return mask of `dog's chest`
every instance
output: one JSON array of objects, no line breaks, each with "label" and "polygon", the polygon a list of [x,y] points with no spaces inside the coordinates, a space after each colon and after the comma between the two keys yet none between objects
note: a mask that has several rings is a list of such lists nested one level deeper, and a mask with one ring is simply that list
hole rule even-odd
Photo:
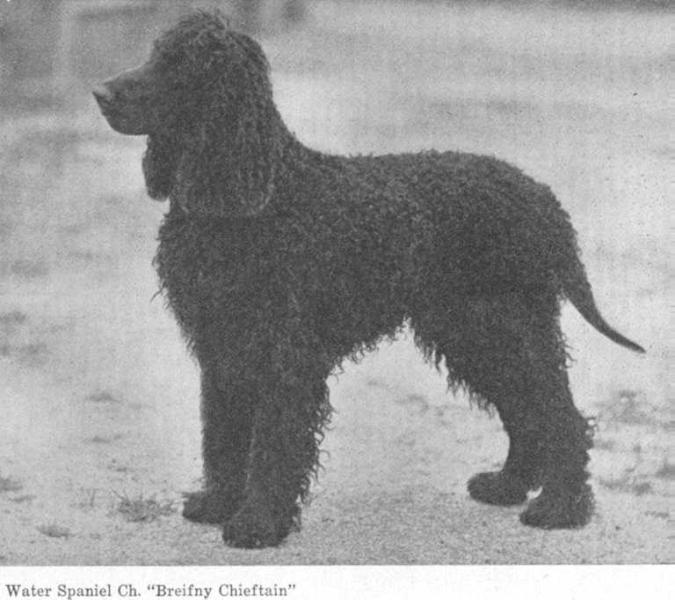
[{"label": "dog's chest", "polygon": [[270,247],[270,233],[258,223],[253,227],[244,222],[199,220],[191,218],[168,216],[159,231],[159,244],[155,264],[163,288],[166,292],[170,304],[181,320],[192,321],[198,318],[198,313],[211,313],[223,306],[231,307],[246,305],[267,295],[275,280],[274,253]]}]

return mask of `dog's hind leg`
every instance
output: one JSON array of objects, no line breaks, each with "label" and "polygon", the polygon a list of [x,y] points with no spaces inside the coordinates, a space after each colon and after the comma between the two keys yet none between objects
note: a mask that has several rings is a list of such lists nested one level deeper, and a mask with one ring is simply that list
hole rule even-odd
[{"label": "dog's hind leg", "polygon": [[588,452],[592,446],[592,427],[587,419],[575,407],[569,387],[567,374],[562,366],[546,365],[544,360],[535,365],[547,379],[537,389],[541,403],[540,422],[543,440],[542,490],[538,497],[532,500],[520,518],[524,524],[544,528],[571,528],[583,526],[591,519],[594,506],[592,489],[587,482],[589,475],[586,469],[589,458]]},{"label": "dog's hind leg", "polygon": [[590,445],[587,422],[575,408],[569,390],[565,365],[566,357],[557,322],[557,301],[554,294],[532,298],[512,294],[500,297],[467,299],[447,307],[443,315],[436,314],[433,319],[418,319],[413,325],[423,348],[445,359],[452,382],[464,384],[480,403],[495,406],[509,437],[509,453],[501,471],[477,474],[468,483],[471,497],[483,502],[502,505],[520,504],[527,499],[527,492],[542,486],[542,493],[522,515],[523,523],[546,528],[580,526],[588,520],[592,507],[592,495],[586,482],[588,475],[585,469]]},{"label": "dog's hind leg", "polygon": [[537,488],[541,481],[542,459],[543,442],[541,433],[536,428],[528,429],[518,422],[519,410],[514,407],[508,407],[497,409],[509,439],[509,448],[506,460],[501,470],[496,472],[485,472],[474,475],[468,483],[468,489],[471,497],[485,503],[505,506],[521,504],[527,500],[527,492]]},{"label": "dog's hind leg", "polygon": [[[593,494],[589,484],[587,467],[592,440],[592,427],[575,406],[570,389],[567,368],[567,354],[559,324],[557,299],[553,293],[546,295],[540,290],[539,294],[531,294],[517,305],[528,307],[526,312],[516,309],[514,319],[501,317],[516,342],[512,355],[519,359],[510,365],[511,373],[507,375],[513,383],[506,383],[505,388],[519,391],[523,400],[522,425],[515,426],[523,432],[535,431],[537,440],[538,474],[536,483],[541,483],[541,492],[520,516],[524,524],[545,528],[570,528],[583,526],[590,520],[593,510]],[[509,405],[496,396],[495,400],[498,410]]]},{"label": "dog's hind leg", "polygon": [[202,401],[201,405],[202,427],[202,450],[204,465],[204,490],[186,494],[183,515],[188,519],[199,522],[222,524],[234,514],[241,504],[246,478],[246,472],[250,443],[254,401],[251,397],[252,387],[228,380],[217,366],[202,364]]}]

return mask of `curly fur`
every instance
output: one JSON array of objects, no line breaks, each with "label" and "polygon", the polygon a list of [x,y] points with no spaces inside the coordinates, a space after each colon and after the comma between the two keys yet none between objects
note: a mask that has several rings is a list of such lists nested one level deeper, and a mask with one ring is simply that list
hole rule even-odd
[{"label": "curly fur", "polygon": [[202,406],[205,489],[187,496],[184,515],[196,521],[222,523],[225,542],[242,547],[277,545],[299,520],[299,504],[307,495],[323,430],[331,414],[325,378],[345,360],[375,347],[383,337],[392,337],[408,321],[426,358],[447,365],[450,385],[466,387],[482,406],[496,409],[509,436],[510,449],[502,471],[478,474],[468,483],[472,497],[495,505],[525,503],[528,490],[543,488],[521,516],[523,523],[546,528],[582,526],[590,517],[593,502],[586,467],[591,440],[589,422],[575,409],[567,380],[565,344],[559,326],[559,302],[566,296],[592,325],[619,344],[642,350],[608,326],[596,309],[568,217],[549,189],[495,158],[453,152],[349,157],[325,155],[305,147],[287,130],[273,102],[267,62],[259,46],[247,36],[230,30],[217,14],[197,12],[159,38],[148,63],[105,83],[94,93],[111,126],[122,133],[149,136],[143,164],[149,196],[171,202],[160,231],[156,264],[163,290],[202,371]]}]

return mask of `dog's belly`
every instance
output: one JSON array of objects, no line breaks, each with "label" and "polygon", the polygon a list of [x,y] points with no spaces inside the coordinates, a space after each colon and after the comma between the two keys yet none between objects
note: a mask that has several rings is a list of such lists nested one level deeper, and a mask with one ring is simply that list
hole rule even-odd
[{"label": "dog's belly", "polygon": [[393,336],[403,323],[408,312],[409,295],[407,287],[398,282],[400,272],[389,274],[385,271],[374,272],[353,270],[346,270],[335,275],[322,286],[307,292],[308,314],[312,314],[312,319],[316,332],[332,347],[339,348],[342,355],[347,355],[364,346],[375,344],[382,336],[389,335]]}]

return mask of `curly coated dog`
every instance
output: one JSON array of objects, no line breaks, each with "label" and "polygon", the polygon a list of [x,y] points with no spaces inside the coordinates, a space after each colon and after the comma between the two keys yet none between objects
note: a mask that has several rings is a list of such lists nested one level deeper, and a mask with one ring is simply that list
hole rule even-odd
[{"label": "curly coated dog", "polygon": [[149,196],[171,201],[160,231],[156,265],[166,298],[201,368],[204,490],[187,495],[183,515],[193,521],[222,524],[224,541],[239,548],[278,545],[299,522],[300,508],[317,465],[322,430],[331,415],[326,378],[343,361],[374,347],[408,322],[426,359],[447,366],[451,385],[466,388],[482,407],[495,407],[511,440],[502,470],[476,474],[467,485],[474,499],[499,506],[525,503],[529,491],[542,488],[520,517],[524,524],[544,528],[571,528],[586,525],[594,506],[586,469],[592,426],[573,405],[566,369],[567,353],[559,325],[560,300],[567,298],[591,325],[613,341],[639,352],[644,350],[609,327],[596,308],[569,218],[549,189],[496,158],[453,152],[346,157],[327,155],[304,147],[285,126],[273,102],[267,61],[257,42],[230,29],[217,13],[199,12],[189,15],[158,39],[148,62],[100,85],[93,93],[111,127],[122,134],[149,136],[143,166]]}]

